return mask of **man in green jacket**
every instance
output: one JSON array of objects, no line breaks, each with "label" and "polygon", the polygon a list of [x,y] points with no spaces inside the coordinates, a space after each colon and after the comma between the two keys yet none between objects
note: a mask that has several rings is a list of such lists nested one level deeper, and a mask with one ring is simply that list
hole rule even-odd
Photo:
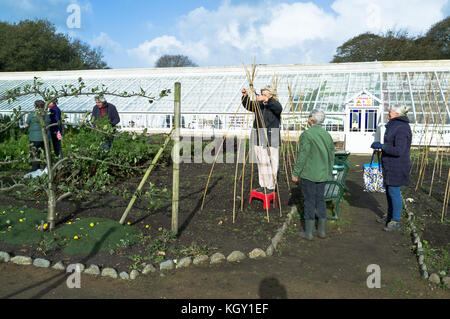
[{"label": "man in green jacket", "polygon": [[325,232],[327,216],[326,215],[326,203],[324,198],[325,182],[331,179],[334,162],[335,151],[333,141],[331,135],[320,126],[324,122],[325,116],[323,111],[316,109],[311,111],[308,118],[309,129],[302,133],[299,140],[299,146],[298,157],[293,172],[292,180],[296,182],[300,181],[304,202],[305,232],[301,232],[300,236],[305,239],[311,240],[313,237],[313,232],[315,228],[315,212],[317,209],[318,221],[318,231],[317,233],[320,238],[325,238]]}]

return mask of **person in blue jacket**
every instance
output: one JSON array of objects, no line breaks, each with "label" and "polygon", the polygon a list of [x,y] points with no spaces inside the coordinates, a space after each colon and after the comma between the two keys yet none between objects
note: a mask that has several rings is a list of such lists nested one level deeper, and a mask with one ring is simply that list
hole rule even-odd
[{"label": "person in blue jacket", "polygon": [[50,124],[49,131],[55,155],[61,159],[63,158],[61,143],[62,136],[63,130],[62,132],[61,117],[61,111],[57,105],[58,101],[55,99],[48,104],[50,115]]},{"label": "person in blue jacket", "polygon": [[408,186],[410,181],[410,172],[411,168],[410,153],[412,134],[407,113],[410,108],[409,106],[403,106],[393,105],[389,111],[389,121],[386,125],[386,129],[384,137],[384,145],[379,142],[374,142],[371,147],[376,150],[382,152],[382,167],[384,183],[386,190],[388,209],[387,215],[377,220],[378,222],[386,224],[384,231],[391,231],[398,230],[401,226],[400,220],[402,209],[402,205],[401,186]]}]

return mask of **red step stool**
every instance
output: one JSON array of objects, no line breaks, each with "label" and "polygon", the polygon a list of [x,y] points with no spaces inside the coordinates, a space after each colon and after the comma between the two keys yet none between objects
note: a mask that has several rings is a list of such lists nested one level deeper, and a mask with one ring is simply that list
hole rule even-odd
[{"label": "red step stool", "polygon": [[257,192],[256,190],[252,190],[250,196],[249,204],[251,204],[252,198],[257,198],[263,200],[264,205],[263,208],[266,209],[270,208],[270,203],[273,199],[274,207],[278,206],[277,205],[277,201],[276,199],[277,197],[277,193],[275,192],[268,194]]}]

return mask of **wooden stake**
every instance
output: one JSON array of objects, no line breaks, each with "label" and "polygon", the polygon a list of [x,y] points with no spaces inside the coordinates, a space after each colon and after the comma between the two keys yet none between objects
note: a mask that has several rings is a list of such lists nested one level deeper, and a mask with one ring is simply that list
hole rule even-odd
[{"label": "wooden stake", "polygon": [[181,83],[176,81],[175,85],[174,100],[174,132],[173,173],[173,180],[172,203],[172,209],[171,230],[173,233],[178,234],[178,224],[179,202],[179,182],[180,160],[180,133],[181,111]]}]

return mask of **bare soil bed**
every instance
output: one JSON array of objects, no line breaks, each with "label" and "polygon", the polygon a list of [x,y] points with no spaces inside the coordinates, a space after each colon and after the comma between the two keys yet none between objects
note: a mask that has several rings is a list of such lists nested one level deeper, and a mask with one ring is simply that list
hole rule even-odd
[{"label": "bare soil bed", "polygon": [[[189,256],[194,257],[201,254],[211,255],[215,252],[222,252],[225,256],[237,249],[247,254],[255,248],[266,249],[279,228],[287,218],[288,204],[291,200],[284,172],[280,172],[279,179],[281,211],[279,205],[275,208],[272,204],[268,212],[271,221],[268,221],[262,201],[254,199],[249,206],[250,180],[250,165],[245,170],[243,208],[241,212],[241,183],[237,183],[236,216],[233,224],[235,164],[216,164],[210,182],[203,210],[201,210],[203,194],[212,164],[202,164],[181,164],[180,176],[179,234],[175,237],[170,231],[172,210],[171,200],[167,200],[155,211],[148,211],[148,203],[138,199],[127,219],[131,226],[141,230],[143,235],[140,241],[130,247],[108,251],[95,251],[82,255],[67,255],[60,249],[40,250],[35,246],[22,246],[0,243],[0,250],[16,255],[26,255],[35,258],[46,258],[54,263],[62,260],[65,264],[80,262],[86,264],[96,264],[102,267],[113,267],[120,271],[128,271],[132,268],[141,270],[143,263],[157,263],[165,260]],[[88,201],[81,201],[70,199],[65,200],[57,204],[58,219],[56,227],[78,219],[93,217],[106,218],[119,221],[131,198],[107,193],[93,193]],[[24,206],[46,210],[46,202],[44,198],[38,201],[26,199],[12,191],[10,194],[0,194],[0,207],[5,207],[9,205]],[[172,189],[172,165],[153,171],[147,182],[162,188]],[[116,183],[113,188],[127,189],[129,194],[133,194],[142,179],[138,177]],[[253,176],[253,184],[255,189],[257,177],[257,169],[255,164]]]}]

